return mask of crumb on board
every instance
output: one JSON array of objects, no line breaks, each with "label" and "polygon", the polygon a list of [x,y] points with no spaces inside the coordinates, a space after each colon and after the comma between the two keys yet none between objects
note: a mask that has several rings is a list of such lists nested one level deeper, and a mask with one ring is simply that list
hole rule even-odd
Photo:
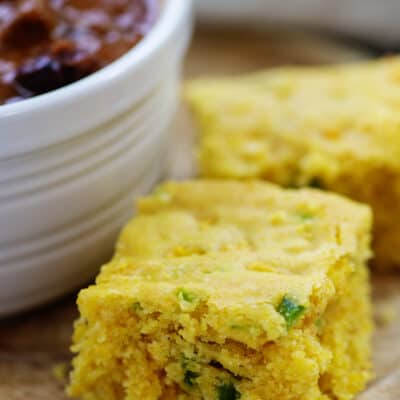
[{"label": "crumb on board", "polygon": [[52,371],[53,375],[57,380],[58,381],[64,381],[66,380],[68,375],[69,367],[68,363],[64,362],[62,362],[54,365]]},{"label": "crumb on board", "polygon": [[396,311],[395,307],[391,304],[379,304],[375,306],[374,311],[374,318],[377,325],[377,326],[382,327],[388,326],[394,322],[396,318]]}]

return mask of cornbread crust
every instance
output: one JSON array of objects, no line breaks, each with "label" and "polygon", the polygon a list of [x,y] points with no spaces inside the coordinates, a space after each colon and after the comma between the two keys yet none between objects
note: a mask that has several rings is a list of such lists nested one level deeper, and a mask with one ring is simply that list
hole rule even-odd
[{"label": "cornbread crust", "polygon": [[369,245],[371,217],[369,208],[338,196],[311,189],[283,190],[272,184],[256,182],[195,181],[183,183],[169,183],[162,186],[152,195],[139,201],[139,215],[128,224],[121,234],[113,260],[103,267],[95,285],[81,291],[78,301],[81,317],[76,323],[73,350],[77,353],[68,394],[87,400],[187,400],[191,399],[224,400],[304,400],[327,399],[349,400],[364,387],[370,375],[370,349],[371,319],[368,274],[365,264],[370,255]]},{"label": "cornbread crust", "polygon": [[334,191],[371,205],[374,212],[374,242],[375,264],[378,268],[385,269],[400,267],[400,82],[400,57],[394,57],[377,61],[335,66],[278,68],[238,78],[212,79],[199,79],[188,84],[186,94],[200,126],[200,145],[199,158],[202,175],[206,177],[245,178],[261,178],[290,187],[315,186]]}]

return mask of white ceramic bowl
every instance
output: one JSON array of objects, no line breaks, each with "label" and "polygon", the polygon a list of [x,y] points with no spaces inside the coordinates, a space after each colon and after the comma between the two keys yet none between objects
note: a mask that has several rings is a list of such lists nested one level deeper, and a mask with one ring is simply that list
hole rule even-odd
[{"label": "white ceramic bowl", "polygon": [[59,90],[18,103],[0,106],[0,316],[8,315],[47,301],[75,288],[89,280],[111,253],[116,236],[124,221],[132,214],[134,197],[148,191],[162,176],[168,136],[168,127],[176,108],[178,85],[182,61],[191,33],[191,3],[187,0],[164,0],[161,16],[151,32],[132,50],[112,64],[87,78]]}]

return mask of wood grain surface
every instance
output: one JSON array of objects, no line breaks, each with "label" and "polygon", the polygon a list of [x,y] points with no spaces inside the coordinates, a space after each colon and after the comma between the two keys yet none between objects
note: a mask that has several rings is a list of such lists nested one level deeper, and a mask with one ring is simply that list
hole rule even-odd
[{"label": "wood grain surface", "polygon": [[[73,321],[77,315],[75,304],[76,293],[55,303],[16,317],[0,322],[0,400],[66,400],[64,393],[65,381],[55,377],[54,368],[67,365],[70,359],[69,347]],[[191,77],[206,74],[214,75],[243,73],[268,66],[286,64],[311,64],[348,61],[368,57],[368,53],[361,48],[355,48],[322,36],[300,32],[275,32],[221,31],[203,28],[197,31],[185,64],[185,77]],[[374,365],[376,377],[367,390],[357,400],[400,400],[400,276],[372,276],[377,327],[374,337]],[[173,135],[168,176],[179,179],[192,176],[196,173],[193,152],[195,140],[194,128],[185,106],[182,104],[172,130]]]}]

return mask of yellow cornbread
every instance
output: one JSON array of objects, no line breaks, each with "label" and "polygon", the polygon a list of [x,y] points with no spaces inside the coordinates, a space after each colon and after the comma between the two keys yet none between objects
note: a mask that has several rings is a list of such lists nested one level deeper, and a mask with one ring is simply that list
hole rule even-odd
[{"label": "yellow cornbread", "polygon": [[73,351],[77,353],[68,394],[88,400],[349,400],[363,388],[370,375],[370,349],[371,319],[368,274],[365,264],[370,255],[369,249],[371,214],[369,208],[338,196],[311,189],[285,190],[267,182],[199,181],[166,184],[138,203],[139,215],[126,226],[121,235],[112,261],[104,266],[94,285],[80,292],[78,302],[81,318],[76,322]]},{"label": "yellow cornbread", "polygon": [[374,212],[374,250],[377,266],[381,268],[400,267],[400,57],[371,62],[338,66],[308,67],[285,67],[238,78],[214,79],[201,79],[188,84],[187,95],[201,128],[200,162],[202,174],[209,177],[256,178],[266,179],[289,187],[315,186],[337,192],[371,205]]}]

